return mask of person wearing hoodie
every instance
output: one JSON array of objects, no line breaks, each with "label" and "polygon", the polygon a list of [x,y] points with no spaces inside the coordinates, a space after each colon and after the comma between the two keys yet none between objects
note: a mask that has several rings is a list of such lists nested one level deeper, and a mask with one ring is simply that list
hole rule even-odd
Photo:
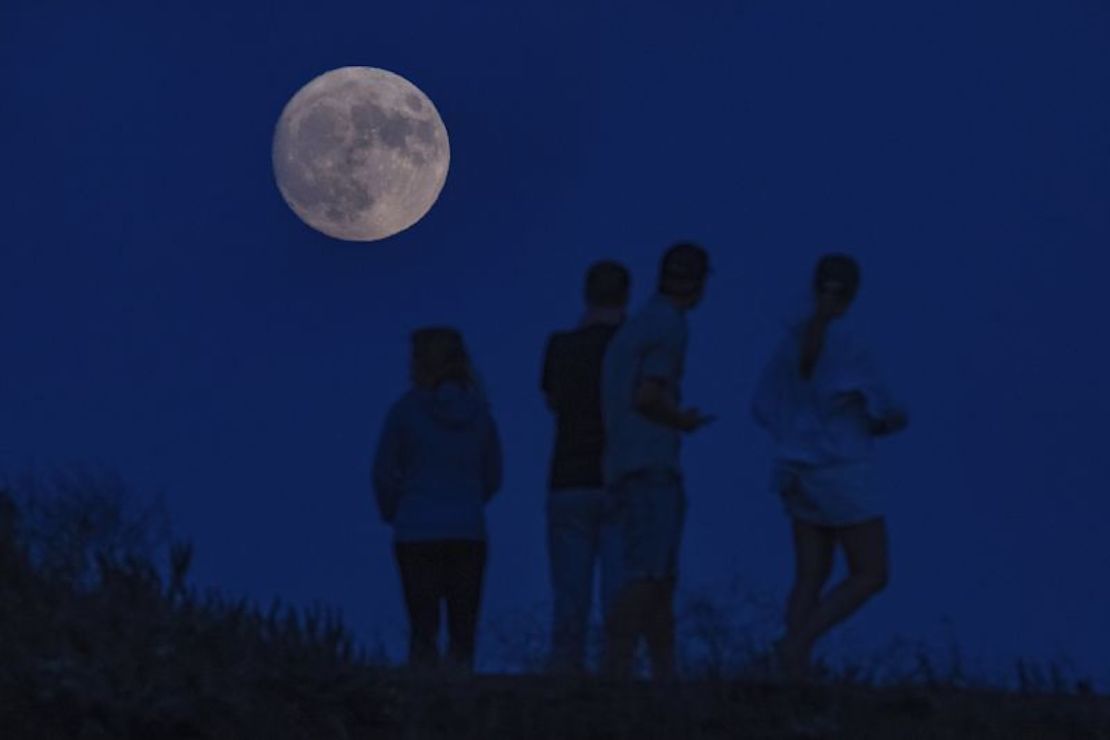
[{"label": "person wearing hoodie", "polygon": [[500,488],[502,477],[501,447],[497,427],[471,366],[461,335],[450,327],[428,327],[413,332],[411,340],[411,389],[394,404],[385,419],[373,465],[373,484],[381,517],[394,528],[394,550],[410,625],[409,666],[427,668],[440,663],[438,644],[440,605],[446,603],[449,644],[446,656],[453,666],[470,672],[473,668],[477,625],[487,549],[484,507]]},{"label": "person wearing hoodie", "polygon": [[[827,254],[819,260],[813,278],[813,304],[807,315],[791,325],[758,382],[751,409],[757,421],[773,438],[776,453],[771,488],[781,497],[792,524],[796,571],[786,610],[786,633],[774,646],[782,669],[792,681],[806,678],[814,642],[884,588],[887,581],[887,537],[882,504],[873,482],[873,439],[898,432],[907,425],[907,416],[891,399],[867,348],[847,327],[844,318],[859,289],[860,273],[857,261],[845,254]],[[842,582],[824,594],[837,544],[844,549],[849,572]]]}]

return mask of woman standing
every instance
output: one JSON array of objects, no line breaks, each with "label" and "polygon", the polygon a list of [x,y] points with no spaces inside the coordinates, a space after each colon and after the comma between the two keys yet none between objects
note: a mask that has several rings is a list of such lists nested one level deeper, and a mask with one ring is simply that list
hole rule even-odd
[{"label": "woman standing", "polygon": [[[781,497],[792,521],[796,571],[786,610],[786,634],[775,644],[778,658],[789,679],[800,680],[807,674],[815,641],[885,587],[888,576],[887,536],[882,505],[872,479],[873,439],[904,429],[908,417],[892,403],[866,349],[844,326],[842,321],[858,291],[860,278],[857,261],[844,254],[828,254],[819,259],[813,281],[814,305],[807,318],[791,327],[761,377],[752,406],[756,419],[774,438],[775,456],[772,487]],[[824,594],[837,544],[843,548],[850,574]]]},{"label": "woman standing", "polygon": [[412,335],[411,372],[412,388],[393,405],[385,421],[373,467],[373,482],[382,519],[394,527],[394,548],[410,624],[409,666],[432,667],[439,662],[438,640],[440,604],[446,602],[450,663],[469,672],[473,667],[476,632],[486,554],[484,507],[501,485],[502,466],[498,430],[475,378],[461,335],[452,328],[434,327],[417,330]]}]

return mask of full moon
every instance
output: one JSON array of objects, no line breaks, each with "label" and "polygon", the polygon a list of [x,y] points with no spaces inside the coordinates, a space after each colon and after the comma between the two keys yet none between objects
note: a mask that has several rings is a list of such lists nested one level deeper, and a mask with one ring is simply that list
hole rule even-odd
[{"label": "full moon", "polygon": [[424,93],[404,78],[383,69],[364,67],[344,67],[321,74],[298,91],[287,103],[276,125],[272,153],[275,178],[284,200],[306,224],[330,236],[349,241],[373,241],[387,238],[412,226],[425,215],[437,199],[447,176],[450,154],[447,131],[434,105]]}]

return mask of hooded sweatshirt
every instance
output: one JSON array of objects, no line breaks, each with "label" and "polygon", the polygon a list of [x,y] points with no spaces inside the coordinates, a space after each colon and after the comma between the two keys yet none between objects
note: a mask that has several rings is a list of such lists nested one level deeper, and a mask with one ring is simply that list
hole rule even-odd
[{"label": "hooded sweatshirt", "polygon": [[499,436],[484,396],[478,391],[455,384],[445,384],[436,389],[412,389],[396,402],[388,413],[379,441],[373,467],[373,482],[379,510],[384,521],[393,525],[395,541],[421,541],[445,539],[485,540],[484,506],[501,486],[502,464]]}]

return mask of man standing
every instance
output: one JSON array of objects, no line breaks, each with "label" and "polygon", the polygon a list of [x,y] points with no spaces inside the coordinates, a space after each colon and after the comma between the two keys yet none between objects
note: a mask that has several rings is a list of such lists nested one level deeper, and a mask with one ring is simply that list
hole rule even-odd
[{"label": "man standing", "polygon": [[709,272],[708,255],[699,245],[679,242],[668,250],[661,261],[658,291],[638,314],[626,322],[611,342],[604,361],[602,395],[606,442],[604,469],[607,488],[617,507],[622,543],[622,587],[611,610],[607,624],[606,673],[619,679],[630,676],[635,648],[641,635],[647,644],[655,679],[669,680],[674,677],[674,628],[673,600],[677,576],[677,559],[685,510],[685,496],[679,458],[681,434],[693,432],[713,419],[694,408],[682,409],[680,388],[687,344],[686,313],[700,302]]},{"label": "man standing", "polygon": [[586,637],[591,606],[595,565],[600,561],[602,614],[607,614],[616,591],[620,556],[618,534],[605,493],[602,466],[604,436],[600,396],[601,367],[606,347],[624,319],[630,283],[628,270],[616,262],[605,261],[594,264],[587,273],[585,287],[586,313],[576,330],[552,334],[546,348],[541,386],[556,420],[555,447],[551,462],[547,512],[549,561],[554,595],[554,607],[550,669],[559,673],[578,673],[584,669]]}]

